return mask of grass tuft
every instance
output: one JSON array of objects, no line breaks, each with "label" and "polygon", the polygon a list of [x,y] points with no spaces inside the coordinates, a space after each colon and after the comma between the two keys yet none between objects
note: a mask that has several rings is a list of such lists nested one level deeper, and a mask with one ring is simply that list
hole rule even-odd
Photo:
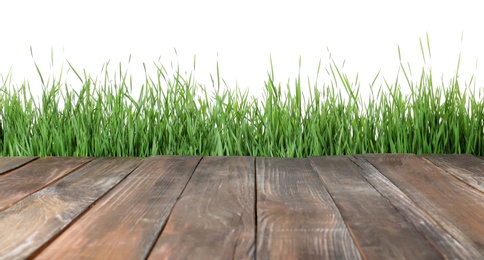
[{"label": "grass tuft", "polygon": [[94,79],[85,73],[78,73],[69,62],[69,66],[83,85],[77,92],[70,85],[61,82],[62,74],[56,78],[45,80],[36,64],[35,65],[43,84],[41,99],[36,101],[27,81],[19,87],[11,86],[11,72],[2,80],[0,88],[0,156],[132,156],[169,155],[210,155],[229,156],[234,155],[290,157],[371,153],[464,153],[484,156],[484,103],[481,89],[472,88],[473,77],[462,93],[457,74],[451,82],[435,84],[431,71],[423,69],[419,82],[412,82],[404,66],[400,67],[406,85],[411,89],[410,94],[403,95],[401,77],[376,89],[374,85],[379,74],[371,84],[372,95],[363,102],[359,90],[333,62],[327,70],[332,79],[331,84],[319,86],[308,81],[309,97],[303,95],[303,85],[300,77],[284,88],[275,81],[271,59],[271,68],[264,86],[264,95],[260,100],[237,88],[222,87],[218,64],[216,79],[212,79],[214,91],[209,92],[206,87],[196,83],[192,75],[184,76],[178,70],[170,75],[162,64],[156,64],[156,75],[147,76],[137,98],[133,96],[131,79],[119,64],[119,76],[110,77],[107,63],[103,68],[102,79]]}]

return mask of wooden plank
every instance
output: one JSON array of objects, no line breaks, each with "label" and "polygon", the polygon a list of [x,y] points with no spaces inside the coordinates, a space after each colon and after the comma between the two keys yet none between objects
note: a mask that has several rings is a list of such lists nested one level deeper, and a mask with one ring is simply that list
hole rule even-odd
[{"label": "wooden plank", "polygon": [[30,256],[45,244],[59,234],[68,225],[88,208],[91,204],[117,184],[139,164],[142,159],[132,158],[99,158],[47,187],[31,195],[0,213],[0,228],[2,235],[0,242],[0,259],[22,259]]},{"label": "wooden plank", "polygon": [[[484,224],[482,220],[484,215],[484,197],[482,193],[465,184],[431,163],[411,154],[407,155],[359,155],[358,158],[366,159],[391,182],[406,195],[399,199],[403,201],[407,197],[416,204],[418,208],[426,212],[430,219],[424,219],[430,223],[433,219],[434,223],[442,228],[441,237],[432,233],[438,227],[433,227],[426,233],[440,251],[446,252],[447,257],[454,258],[453,254],[457,256],[471,256],[469,257],[454,257],[466,259],[484,259]],[[421,229],[426,230],[427,226],[417,223]],[[405,210],[401,214],[409,214]],[[445,236],[443,232],[450,234]]]},{"label": "wooden plank", "polygon": [[25,164],[26,164],[38,158],[39,157],[30,156],[32,157],[0,157],[0,175],[4,174],[5,173],[18,168]]},{"label": "wooden plank", "polygon": [[257,158],[256,169],[257,191],[257,243],[256,254],[258,259],[361,259],[361,256],[336,206],[307,159]]},{"label": "wooden plank", "polygon": [[451,174],[460,180],[477,189],[484,193],[484,161],[475,156],[463,154],[443,154],[439,155],[423,155],[423,157]]},{"label": "wooden plank", "polygon": [[43,188],[53,182],[63,177],[84,164],[92,160],[94,158],[88,158],[66,157],[62,158],[58,157],[47,157],[32,162],[22,167],[7,174],[0,175],[0,211],[5,209],[31,194]]},{"label": "wooden plank", "polygon": [[253,259],[255,238],[255,224],[254,157],[204,157],[197,168],[180,199],[176,204],[170,217],[159,239],[154,247],[149,259]]},{"label": "wooden plank", "polygon": [[[466,238],[459,230],[451,234],[445,229],[427,212],[413,201],[380,172],[362,156],[349,157],[353,161],[362,169],[363,177],[373,186],[410,222],[444,255],[449,259],[478,259],[482,257],[482,253],[477,248],[466,246],[467,242]],[[460,239],[453,237],[456,233]],[[374,155],[365,155],[368,157]]]},{"label": "wooden plank", "polygon": [[185,187],[201,157],[165,156],[156,156],[147,159],[123,181],[101,199],[71,227],[61,234],[58,238],[36,257],[36,259],[73,259],[77,258],[86,259],[145,259],[149,253],[167,219],[173,206]]},{"label": "wooden plank", "polygon": [[[362,253],[368,259],[431,259],[442,258],[442,256],[425,237],[420,234],[413,224],[408,222],[393,205],[374,188],[362,175],[366,174],[346,156],[326,156],[324,157],[310,157],[311,163],[323,181],[324,185],[337,205],[345,222]],[[374,177],[372,182],[378,181]]]}]

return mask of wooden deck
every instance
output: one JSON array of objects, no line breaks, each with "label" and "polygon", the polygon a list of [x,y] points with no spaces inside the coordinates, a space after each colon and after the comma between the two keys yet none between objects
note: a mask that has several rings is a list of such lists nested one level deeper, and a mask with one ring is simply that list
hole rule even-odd
[{"label": "wooden deck", "polygon": [[159,156],[147,158],[126,158],[18,157],[0,158],[0,259],[303,259],[484,259],[484,158],[467,155],[388,155],[333,156],[298,159],[239,157],[207,157]]}]

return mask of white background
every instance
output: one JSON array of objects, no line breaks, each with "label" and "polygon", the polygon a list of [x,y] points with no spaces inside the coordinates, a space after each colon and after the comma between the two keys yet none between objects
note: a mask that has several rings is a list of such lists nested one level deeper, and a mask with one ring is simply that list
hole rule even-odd
[{"label": "white background", "polygon": [[[476,74],[478,87],[482,89],[483,64],[475,63],[484,59],[483,9],[477,1],[439,1],[417,0],[398,1],[388,0],[289,1],[247,0],[243,1],[217,0],[136,1],[86,0],[18,0],[12,1],[0,0],[0,73],[5,77],[11,67],[13,72],[12,83],[20,84],[25,80],[29,81],[33,90],[41,89],[30,52],[32,45],[35,60],[46,77],[52,73],[59,74],[61,65],[66,69],[68,60],[79,71],[85,70],[93,76],[100,76],[102,64],[109,60],[113,70],[121,63],[127,67],[128,57],[132,55],[129,69],[135,84],[135,90],[144,82],[143,61],[152,70],[152,62],[159,60],[168,69],[172,62],[179,65],[182,72],[193,72],[193,61],[196,54],[195,76],[198,82],[211,87],[210,74],[215,75],[217,59],[221,75],[230,87],[238,86],[256,95],[260,94],[270,66],[270,54],[273,61],[276,80],[284,84],[298,75],[299,56],[302,60],[301,76],[314,79],[320,59],[323,71],[319,77],[320,85],[331,81],[324,70],[330,65],[329,54],[352,82],[359,73],[361,87],[364,91],[380,69],[382,79],[394,82],[398,70],[399,62],[397,47],[401,48],[404,62],[411,64],[415,79],[424,65],[419,40],[425,43],[427,32],[430,39],[432,59],[426,66],[431,66],[436,79],[450,79],[456,72],[458,55],[462,54],[460,73],[461,82],[469,81],[471,75]],[[78,88],[79,83],[70,71],[67,83]],[[54,65],[51,70],[51,49],[54,54]]]}]

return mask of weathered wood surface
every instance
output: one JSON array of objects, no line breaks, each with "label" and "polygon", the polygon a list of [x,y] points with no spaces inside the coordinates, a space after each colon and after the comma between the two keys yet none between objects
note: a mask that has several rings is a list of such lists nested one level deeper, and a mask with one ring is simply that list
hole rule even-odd
[{"label": "weathered wood surface", "polygon": [[[471,259],[482,259],[484,251],[484,195],[479,191],[471,187],[435,165],[412,154],[406,155],[366,155],[361,157],[369,161],[372,165],[395,185],[400,190],[421,208],[427,212],[434,221],[459,242],[461,247],[465,247],[466,252],[480,255],[480,257]],[[442,250],[446,250],[446,247],[438,247]]]},{"label": "weathered wood surface", "polygon": [[172,212],[170,218],[157,242],[149,259],[161,259],[165,258],[178,259],[196,259],[202,257],[206,259],[248,259],[253,257],[255,246],[255,236],[254,227],[255,223],[254,200],[254,158],[248,157],[205,157],[198,166],[191,179]]},{"label": "weathered wood surface", "polygon": [[48,247],[39,254],[38,259],[73,259],[77,258],[86,259],[145,259],[150,252],[153,245],[168,217],[171,209],[185,187],[201,157],[153,157],[146,160],[121,183],[100,200],[70,228],[63,233]]},{"label": "weathered wood surface", "polygon": [[12,205],[23,198],[43,188],[49,184],[61,178],[72,171],[93,159],[94,158],[80,158],[68,157],[64,158],[54,157],[47,157],[32,162],[24,167],[15,170],[7,174],[0,175],[0,211]]},{"label": "weathered wood surface", "polygon": [[17,168],[27,163],[36,159],[38,158],[36,157],[0,157],[0,175]]},{"label": "weathered wood surface", "polygon": [[34,253],[56,236],[100,197],[118,183],[138,165],[140,159],[112,158],[97,159],[87,166],[72,173],[55,183],[27,197],[11,207],[0,212],[0,228],[2,235],[0,242],[0,256],[5,259],[14,258],[24,258]]},{"label": "weathered wood surface", "polygon": [[156,156],[147,158],[14,158],[0,157],[0,259],[267,259],[484,259],[484,196],[482,180],[484,166],[482,158],[468,155],[387,155],[326,156],[295,159],[239,157]]},{"label": "weathered wood surface", "polygon": [[[412,223],[407,221],[401,213],[387,198],[387,192],[393,192],[393,189],[384,190],[375,188],[371,183],[378,182],[379,176],[372,176],[365,173],[363,169],[351,162],[349,157],[337,156],[317,157],[311,158],[311,162],[318,173],[339,209],[346,224],[351,231],[364,255],[370,259],[396,259],[400,258],[409,259],[434,259],[440,255]],[[412,203],[409,207],[416,207]]]},{"label": "weathered wood surface", "polygon": [[462,181],[484,193],[484,160],[475,157],[470,155],[424,155],[424,158],[427,159],[439,167],[443,169]]},{"label": "weathered wood surface", "polygon": [[[362,169],[362,176],[398,210],[400,214],[417,228],[447,259],[478,259],[484,256],[484,252],[480,251],[473,247],[467,247],[472,242],[462,236],[455,238],[454,235],[444,228],[434,219],[430,213],[426,212],[424,207],[416,203],[406,194],[396,186],[384,175],[365,159],[372,155],[367,155],[363,156],[357,156],[350,159]],[[379,155],[390,157],[393,155]],[[395,155],[399,157],[406,155]]]},{"label": "weathered wood surface", "polygon": [[281,259],[285,258],[294,259],[361,259],[360,254],[338,210],[331,197],[321,183],[316,172],[312,168],[307,159],[299,159],[257,158],[256,168],[257,186],[257,259]]}]

